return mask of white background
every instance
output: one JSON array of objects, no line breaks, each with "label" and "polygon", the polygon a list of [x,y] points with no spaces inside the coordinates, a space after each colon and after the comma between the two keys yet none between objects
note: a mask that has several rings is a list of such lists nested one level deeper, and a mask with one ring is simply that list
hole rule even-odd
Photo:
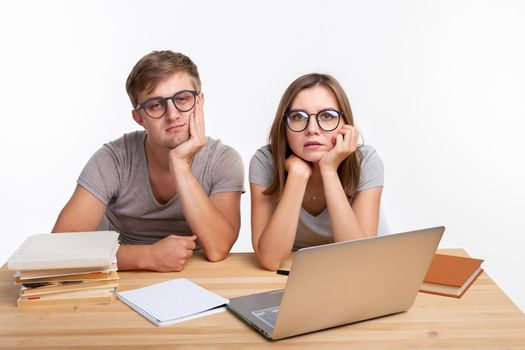
[{"label": "white background", "polygon": [[[0,211],[2,226],[0,256],[2,264],[27,235],[50,231],[57,216],[74,189],[76,180],[87,159],[103,144],[139,127],[131,120],[131,106],[125,91],[125,81],[134,63],[151,50],[169,49],[187,54],[198,64],[204,85],[206,132],[241,151],[247,173],[250,156],[265,142],[279,99],[287,85],[300,75],[313,71],[330,73],[338,79],[349,95],[357,123],[367,142],[377,149],[386,166],[383,203],[393,232],[444,224],[447,229],[440,247],[463,247],[473,257],[483,258],[486,271],[520,308],[525,311],[524,245],[525,162],[525,2],[519,1],[200,1],[89,1],[3,1],[0,5],[0,146],[1,152]],[[251,251],[248,192],[242,196],[242,230],[233,251]]]}]

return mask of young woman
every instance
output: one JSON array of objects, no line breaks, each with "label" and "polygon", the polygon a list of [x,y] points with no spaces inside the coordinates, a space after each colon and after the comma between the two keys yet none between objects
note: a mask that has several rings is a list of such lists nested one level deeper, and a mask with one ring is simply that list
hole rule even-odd
[{"label": "young woman", "polygon": [[335,79],[328,75],[314,73],[301,76],[289,86],[282,97],[269,136],[269,144],[259,149],[251,159],[249,173],[251,197],[252,242],[255,253],[263,267],[269,270],[276,270],[291,251],[304,247],[373,236],[377,235],[381,194],[383,185],[383,163],[372,146],[358,147],[359,131],[355,128],[349,101],[343,89]]}]

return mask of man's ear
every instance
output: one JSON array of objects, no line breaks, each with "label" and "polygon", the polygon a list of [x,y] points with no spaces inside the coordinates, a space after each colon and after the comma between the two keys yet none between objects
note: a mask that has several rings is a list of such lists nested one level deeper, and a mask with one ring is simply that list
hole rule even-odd
[{"label": "man's ear", "polygon": [[205,105],[204,104],[204,95],[202,91],[198,94],[198,97],[200,101],[201,106]]},{"label": "man's ear", "polygon": [[141,126],[144,127],[144,123],[143,120],[139,114],[137,110],[132,110],[132,116],[135,122]]}]

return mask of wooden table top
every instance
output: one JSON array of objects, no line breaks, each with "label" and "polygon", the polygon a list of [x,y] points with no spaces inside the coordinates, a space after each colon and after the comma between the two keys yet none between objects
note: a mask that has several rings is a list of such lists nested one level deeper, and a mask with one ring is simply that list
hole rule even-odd
[{"label": "wooden table top", "polygon": [[[525,349],[525,316],[484,272],[461,299],[419,293],[413,306],[406,312],[277,341],[269,341],[228,311],[164,327],[157,327],[117,299],[110,305],[87,305],[16,307],[19,286],[15,285],[12,271],[7,271],[5,264],[0,271],[0,348],[42,349],[77,348],[131,349],[156,348],[222,348],[229,349],[246,348],[253,349],[274,347],[297,348],[396,349],[402,348],[439,349],[453,348],[458,349]],[[210,290],[228,298],[264,291],[283,288],[287,277],[260,268],[253,253],[233,253],[222,262],[210,263],[198,255],[193,257],[182,273],[161,273],[138,271],[120,273],[120,291],[137,288],[175,278],[185,277]],[[467,256],[463,249],[444,249],[441,253]]]}]

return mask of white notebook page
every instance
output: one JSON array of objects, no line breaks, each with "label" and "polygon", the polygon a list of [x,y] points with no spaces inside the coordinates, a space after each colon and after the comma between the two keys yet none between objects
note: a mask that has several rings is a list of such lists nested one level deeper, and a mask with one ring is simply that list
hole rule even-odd
[{"label": "white notebook page", "polygon": [[185,278],[179,278],[133,290],[118,292],[119,299],[157,325],[163,326],[226,310],[222,306],[227,304],[229,300],[206,289]]}]

